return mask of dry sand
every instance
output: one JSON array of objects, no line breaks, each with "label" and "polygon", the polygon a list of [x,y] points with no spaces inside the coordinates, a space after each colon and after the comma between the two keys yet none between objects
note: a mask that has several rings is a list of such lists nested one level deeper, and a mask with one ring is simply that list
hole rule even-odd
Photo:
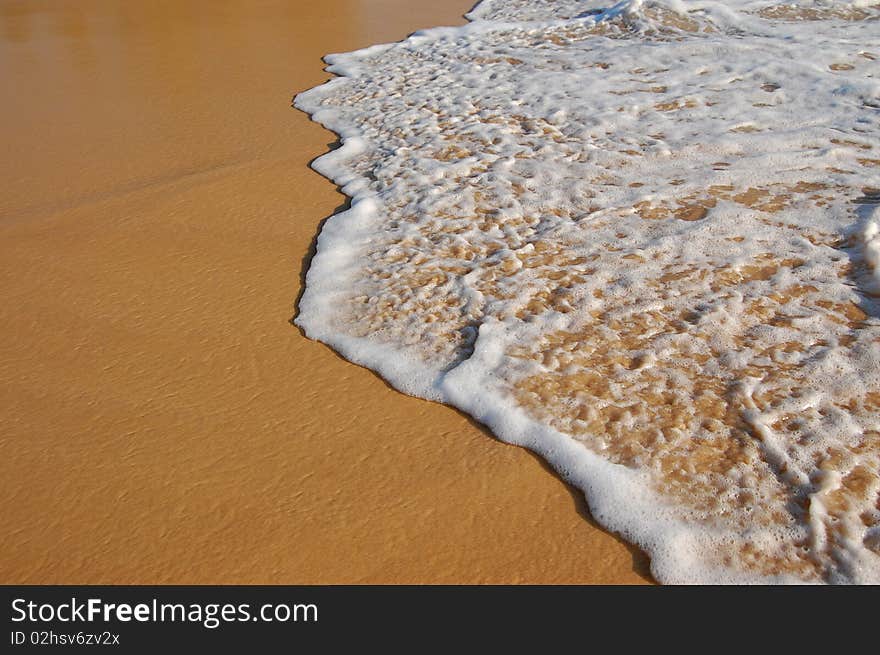
[{"label": "dry sand", "polygon": [[402,396],[369,371],[349,364],[324,345],[307,340],[289,323],[318,224],[345,200],[307,165],[336,138],[290,107],[292,94],[326,80],[321,55],[401,38],[418,27],[460,23],[472,0],[187,1],[38,0],[0,3],[0,71],[6,91],[0,110],[0,261],[0,321],[4,327],[0,351],[0,469],[3,528],[0,537],[0,583],[347,583],[436,582],[634,583],[648,581],[646,557],[591,523],[579,494],[563,484],[533,454],[495,441],[487,432],[450,408]]}]

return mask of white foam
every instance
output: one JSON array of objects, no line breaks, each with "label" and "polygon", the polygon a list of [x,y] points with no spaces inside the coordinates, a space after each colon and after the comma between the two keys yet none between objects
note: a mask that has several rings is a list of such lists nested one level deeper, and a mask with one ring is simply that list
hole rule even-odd
[{"label": "white foam", "polygon": [[880,226],[873,211],[880,182],[880,10],[862,1],[798,3],[624,0],[614,5],[588,0],[485,0],[469,13],[469,26],[424,30],[402,42],[328,57],[329,70],[343,76],[298,96],[295,104],[342,137],[342,145],[313,164],[353,198],[351,209],[329,219],[322,229],[296,321],[310,337],[327,342],[350,360],[374,369],[404,393],[452,404],[486,424],[503,440],[533,449],[586,494],[595,519],[650,552],[654,574],[663,582],[880,582],[880,416],[880,324],[872,295],[879,290]]},{"label": "white foam", "polygon": [[870,214],[866,209],[867,219],[861,235],[863,243],[864,257],[868,265],[872,278],[869,284],[869,291],[875,295],[880,295],[880,214],[875,208],[871,208]]}]

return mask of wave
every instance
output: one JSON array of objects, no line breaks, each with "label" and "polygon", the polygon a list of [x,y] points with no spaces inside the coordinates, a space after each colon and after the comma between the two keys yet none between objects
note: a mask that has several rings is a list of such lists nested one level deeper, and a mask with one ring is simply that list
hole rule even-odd
[{"label": "wave", "polygon": [[611,5],[589,0],[482,0],[462,27],[424,30],[403,41],[325,58],[336,79],[299,95],[295,105],[341,136],[341,147],[315,160],[314,167],[352,198],[351,208],[324,223],[295,321],[307,334],[379,373],[403,393],[454,405],[485,424],[502,440],[532,449],[585,493],[595,519],[650,553],[654,577],[667,583],[880,583],[880,330],[877,275],[880,178],[880,7],[869,2],[812,2],[627,0]]}]

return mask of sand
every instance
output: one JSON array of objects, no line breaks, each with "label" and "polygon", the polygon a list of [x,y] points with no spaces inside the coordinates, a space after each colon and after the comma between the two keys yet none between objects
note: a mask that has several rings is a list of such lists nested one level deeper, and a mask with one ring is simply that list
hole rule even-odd
[{"label": "sand", "polygon": [[307,167],[336,138],[290,107],[292,95],[327,79],[320,56],[397,39],[420,27],[460,23],[472,0],[404,0],[285,2],[36,0],[0,4],[0,75],[8,92],[0,110],[0,159],[0,320],[5,328],[0,346],[0,477],[3,481],[0,583],[637,583],[650,581],[645,556],[592,523],[581,497],[527,451],[503,444],[454,409],[403,396],[369,371],[352,365],[290,324],[319,222],[346,202],[333,186]]}]

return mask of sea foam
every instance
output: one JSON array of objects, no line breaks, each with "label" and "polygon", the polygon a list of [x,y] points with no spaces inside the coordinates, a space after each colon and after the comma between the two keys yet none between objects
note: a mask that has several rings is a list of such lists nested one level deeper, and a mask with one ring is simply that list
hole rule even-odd
[{"label": "sea foam", "polygon": [[341,146],[313,164],[352,198],[352,208],[329,219],[321,230],[296,321],[310,337],[326,342],[350,360],[374,369],[404,393],[452,404],[489,426],[502,440],[536,450],[566,479],[584,491],[595,519],[648,551],[656,579],[665,582],[880,582],[880,212],[880,7],[870,2],[813,2],[629,0],[613,4],[589,0],[483,0],[468,16],[468,26],[426,30],[398,43],[325,58],[338,78],[298,96],[295,105],[341,136]]}]

